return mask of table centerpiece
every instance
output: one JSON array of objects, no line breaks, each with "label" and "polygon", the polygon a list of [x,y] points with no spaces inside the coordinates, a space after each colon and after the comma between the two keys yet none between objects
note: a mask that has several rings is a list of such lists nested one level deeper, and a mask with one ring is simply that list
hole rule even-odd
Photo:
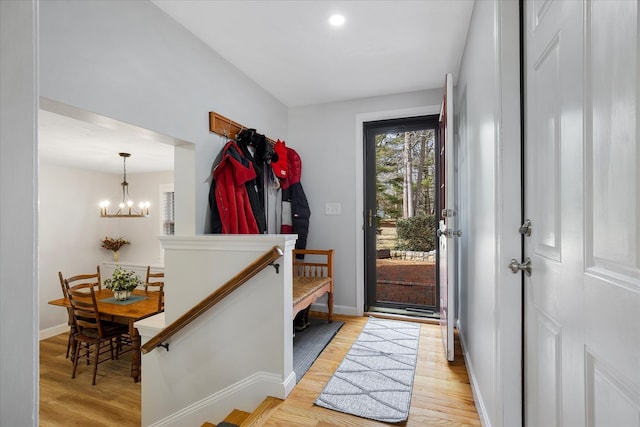
[{"label": "table centerpiece", "polygon": [[115,299],[122,301],[126,300],[130,297],[131,293],[138,285],[142,284],[142,281],[134,271],[123,269],[118,266],[114,271],[111,278],[104,281],[105,287],[113,291]]}]

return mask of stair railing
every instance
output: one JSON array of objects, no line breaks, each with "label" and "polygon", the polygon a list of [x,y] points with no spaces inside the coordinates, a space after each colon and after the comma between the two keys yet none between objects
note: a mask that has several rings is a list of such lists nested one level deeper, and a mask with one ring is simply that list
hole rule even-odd
[{"label": "stair railing", "polygon": [[273,263],[284,254],[278,246],[274,247],[262,255],[229,280],[226,283],[193,307],[153,337],[141,347],[141,352],[145,354],[161,346],[168,350],[168,345],[164,342],[219,302],[243,284],[249,280],[269,265],[273,265],[278,273],[278,265]]}]

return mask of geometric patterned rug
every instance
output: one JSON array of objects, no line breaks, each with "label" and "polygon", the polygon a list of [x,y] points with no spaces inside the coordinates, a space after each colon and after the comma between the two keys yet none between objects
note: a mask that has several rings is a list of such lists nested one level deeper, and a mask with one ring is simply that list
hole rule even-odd
[{"label": "geometric patterned rug", "polygon": [[362,417],[389,423],[396,423],[404,421],[408,418],[419,343],[420,323],[389,320],[370,317],[363,330],[315,402],[318,406]]}]

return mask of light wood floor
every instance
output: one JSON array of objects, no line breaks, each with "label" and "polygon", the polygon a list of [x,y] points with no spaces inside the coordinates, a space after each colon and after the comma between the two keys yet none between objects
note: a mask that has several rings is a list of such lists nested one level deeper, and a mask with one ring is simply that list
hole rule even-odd
[{"label": "light wood floor", "polygon": [[59,426],[64,427],[86,426],[99,427],[141,426],[141,383],[134,383],[130,376],[131,352],[127,353],[117,360],[99,363],[95,387],[91,385],[92,377],[92,365],[88,366],[84,363],[79,364],[76,379],[71,379],[72,363],[65,356],[68,334],[62,334],[40,341],[40,426],[47,427]]},{"label": "light wood floor", "polygon": [[[91,386],[91,367],[82,366],[76,379],[71,379],[71,363],[64,356],[66,348],[66,334],[40,341],[40,426],[140,426],[140,384],[134,384],[129,375],[130,355],[125,355],[120,361],[99,364],[97,386]],[[459,426],[480,425],[460,347],[456,339],[456,361],[448,363],[443,356],[440,331],[437,325],[422,324],[418,362],[415,375],[410,414],[406,426]],[[386,424],[344,414],[312,405],[314,401],[346,354],[364,326],[368,318],[334,316],[345,324],[286,400],[280,406],[267,424],[274,426],[309,426],[320,427],[343,426],[382,426]]]},{"label": "light wood floor", "polygon": [[[406,426],[459,426],[480,425],[460,347],[456,348],[457,357],[454,362],[448,363],[444,357],[439,326],[430,324],[422,324],[419,347],[419,357],[416,369],[410,412]],[[360,333],[367,321],[365,317],[360,318],[335,316],[339,320],[346,321],[344,325],[286,400],[282,404],[266,425],[277,426],[312,426],[316,427],[347,426],[367,427],[372,426],[384,426],[388,424],[352,416],[312,405]]]}]

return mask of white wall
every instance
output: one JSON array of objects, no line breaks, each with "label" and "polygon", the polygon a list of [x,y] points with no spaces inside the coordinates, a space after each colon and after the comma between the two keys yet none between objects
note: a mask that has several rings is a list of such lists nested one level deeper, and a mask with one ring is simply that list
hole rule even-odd
[{"label": "white wall", "polygon": [[[142,404],[142,425],[185,426],[202,425],[204,421],[221,420],[235,408],[251,412],[267,395],[285,399],[295,385],[292,357],[292,269],[281,268],[278,273],[272,266],[267,266],[253,277],[195,320],[191,325],[167,340],[170,351],[159,348],[143,355]],[[242,236],[211,235],[188,237],[167,237],[162,239],[166,254],[166,304],[164,313],[136,322],[144,343],[158,332],[157,328],[169,324],[243,269],[277,246],[283,251],[283,256],[274,261],[282,266],[291,264],[296,237],[292,235],[246,235]]]},{"label": "white wall", "polygon": [[[186,177],[196,189],[195,200],[196,232],[203,233],[208,206],[209,176],[212,161],[224,142],[222,138],[208,132],[208,112],[214,110],[271,135],[286,137],[286,108],[149,2],[143,1],[91,2],[49,1],[40,3],[40,95],[52,100],[187,141],[195,143],[195,170],[185,170]],[[80,233],[93,235],[84,242],[103,237],[108,232],[132,240],[132,246],[125,246],[121,253],[122,261],[160,264],[161,248],[157,239],[157,209],[152,209],[149,219],[102,219],[91,216],[90,222],[78,221]],[[44,317],[40,323],[42,329],[52,327],[64,315],[48,314],[52,308],[45,306],[47,300],[58,296],[56,271],[78,271],[109,258],[109,252],[92,247],[82,255],[76,267],[47,258],[43,259],[41,304]],[[160,205],[153,202],[158,195],[155,179],[130,174],[130,189],[135,192],[131,197],[149,197],[156,208]],[[78,195],[74,201],[63,204],[51,199],[52,206],[41,211],[44,216],[57,209],[61,215],[68,210],[63,206],[78,206]],[[93,214],[95,187],[85,187],[83,205]],[[120,177],[113,176],[108,188],[113,188],[112,200],[118,200]],[[50,184],[53,189],[64,187],[55,184],[59,178],[43,177],[44,193]],[[40,242],[42,254],[52,253],[46,239]],[[56,219],[43,216],[45,230],[52,226]],[[93,176],[82,180],[86,186],[97,178]],[[176,194],[176,200],[185,200],[186,194]],[[46,194],[42,194],[41,204],[47,201]],[[69,176],[65,185],[76,180]],[[184,217],[181,212],[176,212],[177,218]],[[173,182],[168,176],[163,181]]]},{"label": "white wall", "polygon": [[457,202],[462,236],[459,240],[459,271],[458,314],[460,334],[480,416],[485,426],[507,426],[521,424],[521,371],[520,332],[521,328],[520,275],[513,275],[507,267],[510,258],[519,258],[521,253],[518,229],[520,217],[520,148],[519,117],[518,2],[484,1],[475,4],[457,86],[454,105],[459,177]]},{"label": "white wall", "polygon": [[[334,300],[336,313],[354,315],[362,311],[362,297],[364,286],[362,275],[364,268],[362,255],[364,240],[362,229],[363,221],[362,207],[363,199],[363,139],[358,137],[357,127],[362,125],[359,120],[363,115],[380,119],[396,117],[394,112],[400,110],[416,111],[428,106],[439,105],[443,92],[438,89],[386,96],[367,98],[338,103],[322,104],[289,109],[289,139],[285,142],[300,154],[302,161],[302,173],[301,182],[309,202],[311,213],[307,247],[325,249],[332,248],[337,251],[334,264],[335,288]],[[341,215],[325,215],[325,203],[341,203]]]},{"label": "white wall", "polygon": [[38,425],[38,360],[39,354],[37,338],[37,211],[36,198],[37,178],[36,155],[37,105],[37,4],[33,1],[0,1],[0,195],[0,299],[0,426],[17,426]]},{"label": "white wall", "polygon": [[61,332],[59,326],[65,327],[67,322],[66,310],[46,304],[50,300],[62,297],[58,276],[59,270],[66,277],[95,271],[97,265],[105,261],[113,261],[112,253],[100,247],[100,240],[106,236],[116,237],[121,236],[132,242],[120,250],[120,261],[141,264],[162,264],[162,251],[159,239],[159,184],[173,183],[173,171],[138,174],[130,174],[128,178],[132,197],[145,198],[151,202],[150,217],[119,219],[99,217],[98,202],[108,196],[113,203],[121,197],[120,189],[121,175],[107,174],[40,163],[39,168],[39,237],[38,241],[39,263],[39,326],[42,338]]},{"label": "white wall", "polygon": [[494,218],[496,213],[494,188],[496,179],[495,162],[496,145],[495,136],[496,123],[492,106],[494,102],[493,21],[493,2],[480,2],[475,5],[457,87],[458,98],[453,108],[466,110],[466,139],[459,142],[459,152],[460,188],[459,205],[461,209],[460,226],[464,236],[460,239],[459,322],[471,373],[474,377],[478,387],[481,409],[483,404],[489,410],[496,405],[493,389],[493,378],[496,372],[493,361],[497,358],[494,345],[496,317],[496,271],[495,264],[496,232]]},{"label": "white wall", "polygon": [[52,0],[40,3],[40,95],[67,104],[195,144],[196,169],[193,177],[196,187],[196,232],[204,232],[209,185],[208,178],[213,160],[225,140],[208,132],[208,111],[215,111],[275,138],[287,138],[287,110],[283,105],[202,43],[149,1],[85,2]]}]

